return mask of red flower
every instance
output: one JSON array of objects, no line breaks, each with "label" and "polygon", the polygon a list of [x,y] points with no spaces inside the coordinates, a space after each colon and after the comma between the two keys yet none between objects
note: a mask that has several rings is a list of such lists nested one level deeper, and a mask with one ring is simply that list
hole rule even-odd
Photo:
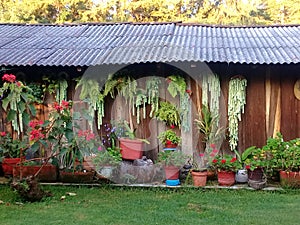
[{"label": "red flower", "polygon": [[211,145],[210,143],[210,147],[213,149],[217,148],[216,147],[216,145],[212,143]]},{"label": "red flower", "polygon": [[204,153],[200,153],[199,155],[200,157],[204,157]]},{"label": "red flower", "polygon": [[59,113],[62,109],[63,111],[63,107],[56,102],[54,102],[53,105],[53,106]]},{"label": "red flower", "polygon": [[221,162],[223,164],[225,164],[226,163],[226,159],[222,159]]},{"label": "red flower", "polygon": [[63,108],[68,109],[69,105],[69,102],[62,100],[62,103],[61,104]]},{"label": "red flower", "polygon": [[233,158],[229,161],[232,163],[233,163],[238,159],[234,158]]},{"label": "red flower", "polygon": [[247,170],[251,168],[251,166],[250,165],[246,165],[245,167]]},{"label": "red flower", "polygon": [[175,128],[175,125],[171,124],[173,125],[170,125],[170,128],[173,129]]},{"label": "red flower", "polygon": [[43,121],[35,121],[33,120],[29,122],[29,127],[34,128],[36,128],[42,125],[43,125]]},{"label": "red flower", "polygon": [[11,83],[15,82],[16,78],[16,76],[12,74],[4,74],[2,78],[3,81],[6,81]]},{"label": "red flower", "polygon": [[17,81],[19,82],[16,82],[16,84],[19,88],[21,86],[21,82]]},{"label": "red flower", "polygon": [[217,163],[219,161],[217,159],[213,159],[212,162],[213,163]]},{"label": "red flower", "polygon": [[38,141],[40,139],[45,137],[45,135],[39,130],[34,129],[34,130],[31,131],[30,134],[29,140],[32,141]]},{"label": "red flower", "polygon": [[166,140],[166,144],[168,145],[172,144],[172,141],[168,140]]},{"label": "red flower", "polygon": [[211,157],[215,157],[215,153],[211,153],[210,156]]},{"label": "red flower", "polygon": [[2,137],[6,136],[6,132],[0,132],[0,136]]}]

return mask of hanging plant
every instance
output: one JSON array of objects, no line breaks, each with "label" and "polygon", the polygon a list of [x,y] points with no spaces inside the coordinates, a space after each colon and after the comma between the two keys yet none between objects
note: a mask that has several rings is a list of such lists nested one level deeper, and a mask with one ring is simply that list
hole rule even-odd
[{"label": "hanging plant", "polygon": [[246,91],[247,81],[245,78],[241,77],[234,77],[236,78],[232,78],[229,82],[229,86],[228,107],[228,118],[229,126],[228,124],[229,136],[229,144],[232,151],[235,151],[237,146],[238,140],[238,122],[241,121],[241,114],[244,113],[244,107],[246,103]]},{"label": "hanging plant", "polygon": [[172,97],[175,98],[179,92],[179,95],[183,96],[185,94],[187,86],[184,78],[180,76],[176,75],[172,75],[167,78],[168,87],[167,89]]},{"label": "hanging plant", "polygon": [[140,122],[140,107],[144,108],[143,109],[143,119],[147,118],[146,117],[146,109],[147,97],[145,93],[145,90],[141,89],[138,89],[137,93],[136,94],[135,103],[137,120],[137,124],[141,123]]},{"label": "hanging plant", "polygon": [[45,82],[44,83],[42,86],[44,94],[46,92],[48,92],[50,94],[55,94],[55,101],[60,103],[61,105],[62,100],[67,101],[67,94],[68,82],[64,79],[52,80],[48,77],[44,77],[41,79]]},{"label": "hanging plant", "polygon": [[88,121],[90,127],[92,130],[92,122],[94,121],[95,111],[97,111],[97,126],[98,130],[102,124],[102,119],[104,116],[104,97],[99,88],[99,86],[98,82],[95,82],[95,80],[84,78],[80,79],[80,80],[76,86],[76,89],[80,87],[81,87],[81,91],[79,96],[80,100],[87,102],[89,106],[88,110],[87,110],[89,118]]},{"label": "hanging plant", "polygon": [[32,90],[21,82],[16,80],[16,76],[12,74],[4,74],[2,78],[3,85],[0,89],[1,102],[3,108],[7,113],[7,120],[12,123],[13,130],[19,135],[24,131],[24,124],[28,124],[30,119],[30,115],[35,116],[36,112],[33,104],[36,100],[32,94]]},{"label": "hanging plant", "polygon": [[178,109],[176,105],[169,102],[162,102],[164,101],[160,102],[160,106],[156,113],[155,112],[155,117],[159,120],[165,122],[168,126],[172,125],[179,126],[181,125],[181,122],[179,113]]},{"label": "hanging plant", "polygon": [[189,99],[189,95],[187,92],[187,85],[185,80],[183,77],[176,75],[172,75],[167,78],[168,86],[168,88],[167,88],[169,92],[172,97],[176,97],[178,93],[180,102],[179,109],[180,119],[182,124],[181,125],[182,127],[185,132],[189,131],[190,127],[190,121],[189,119],[190,115],[189,105],[190,107]]},{"label": "hanging plant", "polygon": [[27,85],[32,91],[31,92],[31,93],[34,97],[35,98],[37,103],[43,103],[44,93],[42,87],[40,83],[32,82]]},{"label": "hanging plant", "polygon": [[57,79],[56,90],[56,101],[60,103],[61,104],[63,100],[66,101],[67,99],[67,92],[68,84],[66,80],[64,79],[59,79],[58,81]]},{"label": "hanging plant", "polygon": [[[219,101],[221,90],[219,77],[217,75],[211,74],[207,74],[209,75],[204,75],[202,81],[202,105],[207,106],[210,108],[208,110],[215,116],[219,114]],[[220,120],[216,120],[217,126]]]},{"label": "hanging plant", "polygon": [[148,104],[152,105],[151,106],[151,110],[149,114],[150,117],[153,117],[154,113],[155,113],[158,111],[159,105],[159,87],[161,83],[161,82],[160,78],[156,77],[154,77],[150,79],[147,79],[146,84],[146,91],[148,100]]}]

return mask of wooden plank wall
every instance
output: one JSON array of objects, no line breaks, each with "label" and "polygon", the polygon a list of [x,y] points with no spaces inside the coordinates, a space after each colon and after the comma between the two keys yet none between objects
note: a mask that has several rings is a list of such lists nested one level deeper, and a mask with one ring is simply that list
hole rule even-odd
[{"label": "wooden plank wall", "polygon": [[[247,93],[247,103],[245,109],[245,114],[242,115],[242,120],[239,127],[239,138],[238,149],[241,153],[246,148],[253,145],[260,147],[264,145],[268,137],[274,136],[277,131],[281,131],[286,140],[298,137],[300,137],[300,101],[294,96],[294,84],[300,77],[300,65],[251,65],[237,64],[215,63],[209,63],[208,65],[212,72],[220,75],[223,103],[220,105],[222,114],[227,114],[228,84],[230,78],[236,75],[242,75],[248,80]],[[199,74],[207,72],[204,68],[198,67],[198,63],[172,63],[187,74],[191,75],[189,84],[192,91],[191,99],[193,103],[191,121],[192,128],[191,133],[185,134],[184,144],[187,152],[193,151],[196,149],[203,151],[202,139],[194,125],[194,119],[198,117],[197,113],[201,107],[201,87],[198,78]],[[153,144],[149,146],[148,153],[150,158],[156,158],[157,154],[157,150],[161,148],[158,144],[157,135],[166,128],[163,124],[155,122],[150,118],[141,121],[141,125],[133,124],[137,128],[137,136],[141,138],[149,138]],[[170,65],[162,64],[139,64],[131,66],[136,70],[137,77],[151,76],[152,75],[164,77],[170,75]],[[106,116],[103,123],[109,122],[111,118],[128,118],[128,110],[123,99],[119,99],[113,100],[111,99],[106,102]],[[47,119],[47,114],[51,108],[47,104],[42,106],[38,106],[39,119]],[[0,126],[0,131],[5,130],[5,113],[0,111],[1,115]],[[68,89],[70,100],[75,95],[73,82]],[[162,87],[162,99],[171,99],[165,87]],[[45,72],[36,72],[44,68],[34,68],[35,71],[27,71],[27,73],[32,74],[36,73],[41,75]],[[228,149],[228,143],[225,141],[221,148]],[[148,115],[151,107],[147,107],[147,113]],[[222,115],[223,119],[228,115]],[[67,68],[59,68],[65,70]]]}]

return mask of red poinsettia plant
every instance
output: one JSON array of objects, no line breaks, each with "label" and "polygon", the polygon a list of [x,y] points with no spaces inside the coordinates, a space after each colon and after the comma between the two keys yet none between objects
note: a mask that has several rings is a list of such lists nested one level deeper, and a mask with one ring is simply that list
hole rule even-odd
[{"label": "red poinsettia plant", "polygon": [[240,162],[236,157],[229,155],[226,154],[222,156],[218,155],[214,157],[211,161],[211,167],[216,170],[221,171],[236,171],[242,168],[242,164]]}]

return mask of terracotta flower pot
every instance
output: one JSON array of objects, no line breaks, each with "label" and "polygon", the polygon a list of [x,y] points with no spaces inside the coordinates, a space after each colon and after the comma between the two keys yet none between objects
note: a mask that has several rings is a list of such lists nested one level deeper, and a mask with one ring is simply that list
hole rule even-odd
[{"label": "terracotta flower pot", "polygon": [[296,187],[300,187],[300,172],[294,172],[280,171],[280,184],[283,186]]},{"label": "terracotta flower pot", "polygon": [[13,168],[20,162],[20,158],[4,158],[2,162],[2,166],[4,174],[4,176],[13,176]]},{"label": "terracotta flower pot", "polygon": [[201,187],[202,187],[206,186],[207,178],[207,173],[208,175],[207,171],[202,171],[204,172],[198,171],[193,171],[191,172],[194,186]]},{"label": "terracotta flower pot", "polygon": [[143,152],[143,148],[144,144],[141,140],[124,138],[120,138],[120,142],[121,154],[123,159],[132,160],[138,159],[142,158]]},{"label": "terracotta flower pot", "polygon": [[40,170],[39,174],[37,176],[38,180],[43,181],[48,181],[48,182],[57,180],[57,167],[51,164],[47,164],[43,166],[41,170],[40,171],[41,165],[30,165],[16,166],[13,169],[13,176],[14,178],[18,178],[20,177],[21,167],[22,169],[22,177],[24,178],[29,176],[34,175]]},{"label": "terracotta flower pot", "polygon": [[218,182],[220,186],[232,186],[235,182],[235,172],[231,171],[218,171]]},{"label": "terracotta flower pot", "polygon": [[167,180],[174,180],[179,179],[179,168],[175,166],[165,166],[165,175]]}]

